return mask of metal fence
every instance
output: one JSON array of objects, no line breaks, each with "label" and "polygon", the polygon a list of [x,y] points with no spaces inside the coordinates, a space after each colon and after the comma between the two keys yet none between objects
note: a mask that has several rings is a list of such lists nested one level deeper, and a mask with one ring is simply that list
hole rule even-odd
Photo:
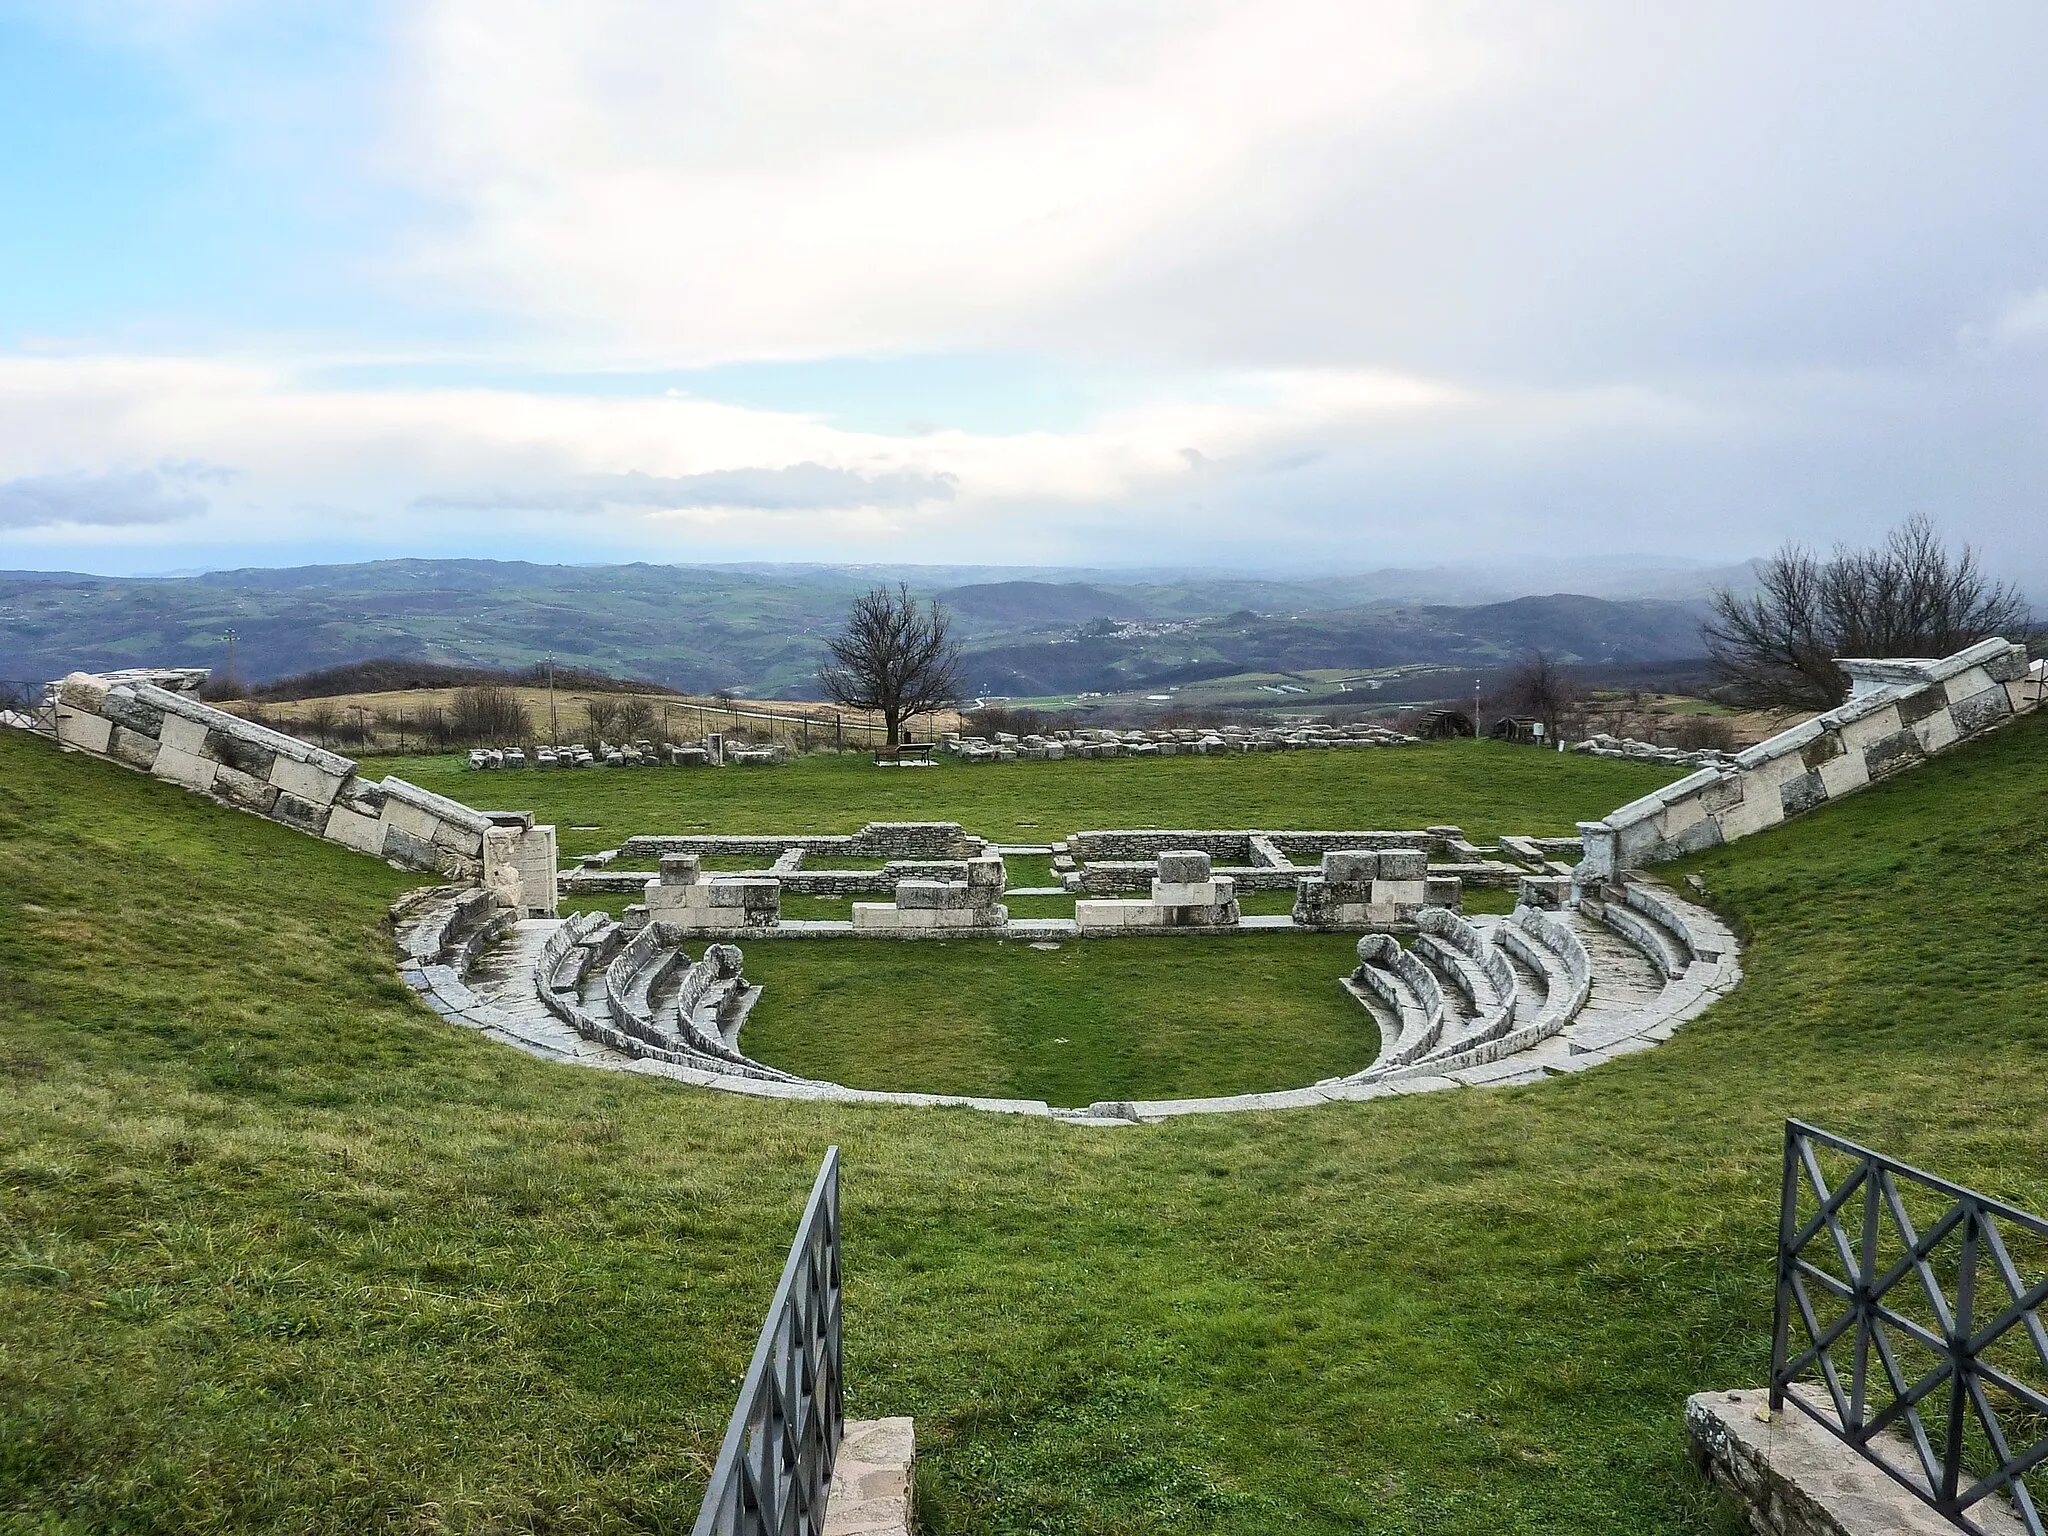
[{"label": "metal fence", "polygon": [[839,1153],[835,1145],[825,1155],[732,1416],[694,1530],[694,1536],[820,1536],[844,1421],[843,1402]]},{"label": "metal fence", "polygon": [[35,722],[34,729],[51,732],[55,731],[54,701],[45,697],[47,684],[25,680],[0,678],[0,713],[13,717],[27,717]]},{"label": "metal fence", "polygon": [[[2034,1536],[2044,1527],[2026,1480],[2048,1457],[2048,1343],[2038,1309],[2047,1295],[2048,1222],[1793,1119],[1786,1124],[1770,1393],[1773,1414],[1790,1402],[1964,1530],[1983,1532],[1971,1513],[1996,1495]],[[1796,1381],[1808,1383],[1808,1392],[1787,1392]]]}]

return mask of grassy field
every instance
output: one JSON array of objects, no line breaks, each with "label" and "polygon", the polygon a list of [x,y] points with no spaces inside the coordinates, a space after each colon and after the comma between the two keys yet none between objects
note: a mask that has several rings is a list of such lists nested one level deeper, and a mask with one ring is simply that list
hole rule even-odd
[{"label": "grassy field", "polygon": [[[1794,1112],[2037,1210],[2048,1206],[2048,927],[2048,720],[2034,720],[1799,823],[1692,863],[1749,941],[1744,987],[1667,1044],[1572,1080],[1100,1132],[958,1113],[759,1103],[536,1063],[427,1016],[394,978],[381,910],[405,876],[122,770],[0,732],[0,1528],[15,1531],[611,1532],[686,1528],[816,1161],[828,1142],[845,1149],[850,1412],[917,1416],[925,1532],[1734,1533],[1735,1522],[1685,1465],[1679,1414],[1687,1391],[1759,1381],[1766,1360],[1780,1119]],[[1292,820],[1352,821],[1342,800],[1297,803]],[[868,805],[805,814],[858,823]],[[1118,819],[1161,819],[1136,795]]]},{"label": "grassy field", "polygon": [[771,1065],[856,1086],[1042,1099],[1077,1107],[1098,1099],[1197,1096],[1294,1087],[1366,1066],[1379,1049],[1379,1029],[1335,981],[1355,964],[1353,936],[1287,935],[1275,937],[1068,942],[1051,951],[1005,941],[758,943],[747,950],[748,976],[767,986],[745,1029],[746,1050]]},{"label": "grassy field", "polygon": [[1456,824],[1476,838],[1504,832],[1558,836],[1681,775],[1677,769],[1468,740],[1395,750],[966,765],[944,760],[930,770],[879,769],[865,756],[816,754],[777,768],[473,772],[452,756],[375,759],[365,772],[389,773],[479,807],[529,809],[558,825],[564,857],[616,846],[632,833],[853,832],[870,820],[951,819],[996,842],[1027,843],[1062,839],[1071,831],[1113,827],[1364,829]]}]

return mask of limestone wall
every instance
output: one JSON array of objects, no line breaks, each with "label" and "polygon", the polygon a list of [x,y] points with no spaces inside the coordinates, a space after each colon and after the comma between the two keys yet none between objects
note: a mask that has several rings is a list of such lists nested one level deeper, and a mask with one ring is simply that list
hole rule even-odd
[{"label": "limestone wall", "polygon": [[62,744],[140,771],[238,808],[406,868],[489,885],[508,903],[535,915],[554,915],[556,844],[553,826],[535,826],[527,813],[484,813],[391,776],[375,783],[358,777],[356,762],[205,704],[193,692],[207,679],[205,671],[180,669],[71,674],[52,688],[56,735]]},{"label": "limestone wall", "polygon": [[1416,831],[1300,831],[1111,829],[1075,832],[1066,839],[1066,852],[1084,862],[1151,859],[1163,852],[1192,849],[1207,853],[1214,859],[1248,867],[1261,864],[1252,847],[1255,838],[1283,854],[1318,856],[1327,851],[1358,849],[1416,849],[1446,857],[1452,853],[1452,842],[1462,837],[1459,828],[1447,827]]},{"label": "limestone wall", "polygon": [[1576,874],[1581,884],[1610,878],[1621,870],[1661,862],[1758,832],[1907,768],[2041,705],[2040,664],[2030,667],[2024,647],[1995,637],[1939,661],[1842,662],[1856,686],[1848,703],[1737,754],[1731,767],[1707,767],[1580,828],[1586,855]]}]

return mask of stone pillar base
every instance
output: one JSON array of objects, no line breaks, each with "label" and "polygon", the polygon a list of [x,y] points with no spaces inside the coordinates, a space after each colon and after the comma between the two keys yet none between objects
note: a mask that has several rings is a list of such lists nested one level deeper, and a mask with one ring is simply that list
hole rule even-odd
[{"label": "stone pillar base", "polygon": [[912,1418],[906,1417],[846,1422],[825,1512],[824,1536],[910,1536],[915,1445]]},{"label": "stone pillar base", "polygon": [[[1768,1391],[1752,1389],[1697,1393],[1686,1402],[1685,1419],[1690,1454],[1711,1481],[1743,1503],[1750,1528],[1764,1536],[1955,1536],[1958,1528],[1791,1404],[1768,1419]],[[1972,1508],[1971,1515],[1989,1536],[2020,1536],[2024,1526],[1995,1495]],[[1885,1447],[1888,1456],[1900,1465],[1918,1464],[1902,1437]]]}]

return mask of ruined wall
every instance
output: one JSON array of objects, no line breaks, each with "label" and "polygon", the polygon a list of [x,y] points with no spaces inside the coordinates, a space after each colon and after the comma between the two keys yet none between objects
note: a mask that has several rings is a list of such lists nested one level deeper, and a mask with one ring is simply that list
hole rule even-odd
[{"label": "ruined wall", "polygon": [[1994,637],[1939,661],[1842,662],[1857,690],[1847,703],[1735,755],[1732,767],[1705,768],[1580,828],[1586,855],[1575,876],[1582,884],[1741,838],[1853,792],[2039,707],[2043,688],[2040,663],[2030,667],[2024,647]]},{"label": "ruined wall", "polygon": [[189,670],[140,670],[96,675],[75,672],[51,688],[56,734],[62,744],[146,773],[238,808],[406,868],[514,890],[524,911],[554,914],[555,835],[553,826],[535,827],[526,813],[483,813],[391,776],[375,783],[358,777],[356,762],[205,704],[192,695],[208,674]]}]

